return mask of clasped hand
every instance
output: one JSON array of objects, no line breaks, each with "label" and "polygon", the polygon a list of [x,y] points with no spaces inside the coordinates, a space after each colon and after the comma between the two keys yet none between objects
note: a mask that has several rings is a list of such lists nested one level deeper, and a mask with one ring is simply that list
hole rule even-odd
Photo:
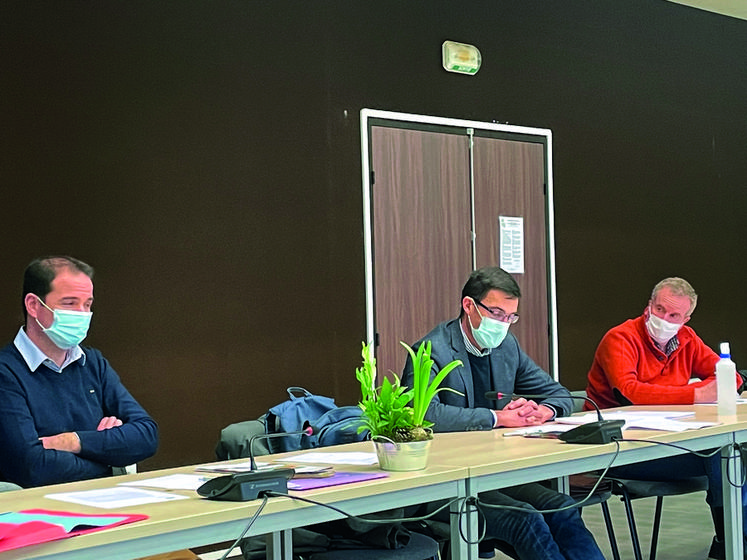
[{"label": "clasped hand", "polygon": [[519,398],[510,402],[501,410],[497,411],[498,423],[499,427],[518,427],[538,425],[542,424],[552,418],[554,413],[550,408],[543,405],[539,405],[534,401],[523,398]]},{"label": "clasped hand", "polygon": [[[65,432],[56,435],[43,437],[39,438],[42,444],[45,449],[52,449],[60,451],[65,451],[78,454],[81,450],[81,442],[76,432]],[[101,431],[120,426],[124,423],[116,417],[110,416],[101,419],[97,427],[97,431]]]}]

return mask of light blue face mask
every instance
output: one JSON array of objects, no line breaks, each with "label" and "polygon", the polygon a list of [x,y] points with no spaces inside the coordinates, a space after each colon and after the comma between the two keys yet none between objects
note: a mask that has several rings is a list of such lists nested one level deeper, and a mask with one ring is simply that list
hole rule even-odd
[{"label": "light blue face mask", "polygon": [[74,347],[81,343],[86,337],[90,324],[92,316],[92,312],[88,312],[58,309],[51,309],[37,296],[41,304],[52,312],[54,316],[52,325],[46,329],[36,318],[38,324],[53,343],[61,349],[66,350]]},{"label": "light blue face mask", "polygon": [[482,315],[478,308],[478,312],[482,319],[480,326],[476,328],[472,325],[471,320],[468,315],[468,318],[473,336],[478,345],[483,349],[490,349],[497,348],[504,341],[509,329],[509,323],[504,322],[488,317]]}]

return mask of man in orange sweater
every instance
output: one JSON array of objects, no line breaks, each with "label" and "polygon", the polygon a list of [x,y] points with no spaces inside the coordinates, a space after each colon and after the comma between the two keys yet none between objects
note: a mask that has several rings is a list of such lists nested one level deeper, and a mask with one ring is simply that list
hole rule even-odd
[{"label": "man in orange sweater", "polygon": [[[602,408],[630,405],[690,404],[716,402],[716,394],[715,365],[720,357],[704,343],[690,327],[686,326],[697,303],[697,296],[691,285],[681,278],[666,278],[655,286],[647,306],[641,316],[626,321],[607,332],[597,348],[592,366],[588,374],[587,395]],[[709,559],[719,560],[725,558],[720,456],[716,454],[709,458],[688,454],[612,469],[610,475],[625,478],[663,481],[706,474],[710,480],[706,500],[710,506],[716,533],[709,554]],[[734,383],[735,392],[743,381],[738,374]],[[742,517],[747,525],[747,510]],[[743,501],[747,496],[743,486]],[[700,380],[690,383],[692,377]]]},{"label": "man in orange sweater", "polygon": [[[697,303],[697,296],[691,285],[681,278],[667,278],[657,284],[642,315],[626,321],[607,332],[598,346],[588,378],[587,395],[602,408],[633,404],[686,404],[716,402],[715,364],[720,357],[702,341],[690,327],[686,326]],[[691,378],[699,378],[698,382],[690,383]]]}]

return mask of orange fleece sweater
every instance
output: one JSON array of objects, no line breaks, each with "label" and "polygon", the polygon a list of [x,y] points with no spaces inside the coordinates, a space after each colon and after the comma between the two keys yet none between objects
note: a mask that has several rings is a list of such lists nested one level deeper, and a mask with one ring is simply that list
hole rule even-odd
[{"label": "orange fleece sweater", "polygon": [[[588,374],[587,394],[602,408],[606,408],[629,404],[693,404],[695,388],[704,385],[714,378],[715,365],[720,357],[702,341],[689,326],[684,326],[678,331],[679,346],[669,357],[656,347],[647,331],[643,315],[612,328],[606,333],[596,351],[591,369]],[[735,379],[735,391],[741,381],[738,375]],[[702,381],[690,383],[691,376]],[[585,408],[592,409],[587,402]]]}]

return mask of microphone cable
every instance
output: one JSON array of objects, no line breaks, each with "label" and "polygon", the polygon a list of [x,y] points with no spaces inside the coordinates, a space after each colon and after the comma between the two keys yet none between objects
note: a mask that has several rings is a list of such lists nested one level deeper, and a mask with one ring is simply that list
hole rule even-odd
[{"label": "microphone cable", "polygon": [[[426,521],[446,508],[459,501],[463,502],[460,507],[459,515],[461,516],[462,509],[469,498],[455,498],[447,502],[433,511],[423,516],[407,517],[397,517],[382,519],[371,519],[350,514],[343,510],[335,506],[304,497],[271,491],[265,491],[259,494],[262,498],[262,502],[254,514],[241,533],[233,543],[224,553],[219,560],[225,560],[233,549],[238,546],[261,513],[271,497],[280,497],[324,507],[333,511],[346,518],[354,519],[360,522],[375,524],[384,524]],[[461,524],[460,526],[460,536],[461,534]]]},{"label": "microphone cable", "polygon": [[[468,545],[476,545],[485,538],[487,530],[487,523],[482,508],[495,509],[503,509],[522,512],[545,514],[565,511],[571,509],[582,507],[592,498],[621,451],[620,446],[621,441],[639,443],[663,445],[681,450],[703,458],[709,458],[721,452],[721,447],[709,452],[698,452],[676,444],[656,441],[625,438],[621,440],[612,440],[616,447],[612,457],[584,498],[564,507],[549,509],[539,509],[489,503],[479,499],[479,495],[462,498],[456,498],[449,500],[433,511],[423,516],[403,517],[397,517],[382,519],[374,519],[353,515],[335,506],[304,497],[271,491],[261,492],[262,502],[239,536],[219,560],[225,560],[233,549],[239,544],[264,509],[270,497],[281,497],[327,508],[346,518],[354,519],[360,522],[374,524],[384,524],[426,521],[455,503],[460,502],[459,511],[454,514],[461,518],[465,513],[466,507],[475,506],[479,518],[483,518],[477,541],[470,541],[465,534],[461,521],[459,525],[459,532],[461,540]],[[739,488],[743,487],[747,480],[747,472],[743,462],[741,472],[741,482],[736,483],[727,477],[728,484]],[[741,453],[741,446],[737,443],[729,445],[733,452]],[[728,457],[721,459],[728,461],[736,455],[732,454]]]},{"label": "microphone cable", "polygon": [[[480,500],[478,495],[476,499],[476,505],[491,509],[505,509],[515,511],[544,514],[560,512],[581,507],[592,498],[594,494],[620,453],[620,440],[614,440],[610,442],[615,444],[616,448],[614,453],[608,464],[604,468],[597,480],[583,499],[575,501],[575,503],[560,508],[544,509],[529,508],[525,507],[500,504],[493,504]],[[496,490],[500,491],[500,487]]]},{"label": "microphone cable", "polygon": [[338,513],[344,517],[356,520],[361,522],[375,524],[387,524],[395,522],[413,522],[424,521],[429,519],[446,508],[459,501],[466,501],[468,498],[453,498],[433,511],[423,516],[405,517],[396,517],[381,519],[375,519],[357,516],[349,513],[335,506],[300,496],[280,493],[271,491],[268,491],[263,494],[270,497],[282,497],[324,507]]},{"label": "microphone cable", "polygon": [[[592,487],[584,498],[571,505],[553,509],[532,509],[516,506],[487,503],[476,498],[478,506],[496,509],[506,509],[516,511],[532,512],[541,514],[558,512],[583,506],[586,502],[590,500],[611,467],[612,467],[620,452],[620,442],[627,442],[653,444],[666,446],[678,449],[706,459],[720,453],[722,448],[718,448],[709,452],[702,452],[691,450],[683,446],[666,442],[653,441],[649,440],[623,438],[620,440],[613,440],[616,446],[615,454],[599,476],[596,482]],[[728,469],[727,472],[727,480],[730,485],[737,488],[742,488],[747,482],[747,472],[745,464],[742,462],[741,477],[741,482],[735,482],[730,479]],[[729,445],[734,452],[741,453],[741,446],[737,443]],[[730,456],[722,459],[728,461],[736,456],[732,453]]]},{"label": "microphone cable", "polygon": [[[476,499],[472,497],[460,498],[455,498],[448,501],[431,512],[423,516],[403,517],[395,517],[383,519],[374,519],[362,517],[350,514],[334,506],[303,497],[272,492],[267,492],[266,495],[277,497],[286,497],[296,500],[328,508],[348,518],[361,522],[373,524],[384,524],[399,523],[420,522],[429,520],[434,516],[455,503],[460,502],[459,511],[454,514],[461,518],[465,513],[466,507],[470,505],[474,505],[479,513]],[[469,545],[477,544],[483,540],[486,534],[486,526],[483,521],[483,526],[477,541],[470,541],[465,534],[461,523],[459,523],[459,532],[461,540]]]},{"label": "microphone cable", "polygon": [[426,521],[455,503],[459,503],[459,511],[454,514],[461,518],[465,515],[467,506],[474,506],[478,514],[478,518],[483,517],[477,541],[470,541],[465,533],[461,521],[459,525],[459,534],[462,541],[469,545],[476,545],[485,538],[487,531],[487,525],[484,514],[480,509],[481,506],[489,508],[499,508],[538,513],[552,513],[580,507],[591,498],[619,453],[620,449],[619,443],[615,441],[616,449],[612,458],[587,495],[581,500],[571,505],[556,509],[540,510],[503,505],[491,504],[480,501],[478,497],[455,498],[447,501],[433,511],[421,516],[403,517],[395,517],[383,519],[374,519],[353,515],[335,506],[300,496],[270,491],[261,492],[263,501],[240,535],[219,560],[225,560],[230,552],[239,544],[251,527],[265,506],[270,497],[281,497],[327,508],[346,518],[354,519],[360,522],[372,524],[383,524],[417,522]]},{"label": "microphone cable", "polygon": [[[262,502],[257,509],[239,536],[224,553],[219,560],[226,560],[235,547],[239,545],[241,541],[253,525],[267,504],[269,499],[268,492],[263,494],[262,495]],[[284,496],[284,494],[278,494]]]},{"label": "microphone cable", "polygon": [[[708,452],[702,452],[691,450],[683,446],[667,442],[654,441],[650,440],[634,439],[623,438],[619,441],[661,445],[670,447],[685,451],[690,454],[703,458],[710,458],[717,454],[721,453],[722,448],[717,448]],[[730,480],[728,468],[727,471],[727,481],[732,487],[741,488],[747,483],[747,466],[743,460],[741,466],[741,481],[737,482]],[[728,457],[722,457],[722,461],[726,461],[727,463],[731,460],[736,458],[736,453],[742,453],[742,449],[740,443],[732,443],[727,445],[733,450]]]}]

